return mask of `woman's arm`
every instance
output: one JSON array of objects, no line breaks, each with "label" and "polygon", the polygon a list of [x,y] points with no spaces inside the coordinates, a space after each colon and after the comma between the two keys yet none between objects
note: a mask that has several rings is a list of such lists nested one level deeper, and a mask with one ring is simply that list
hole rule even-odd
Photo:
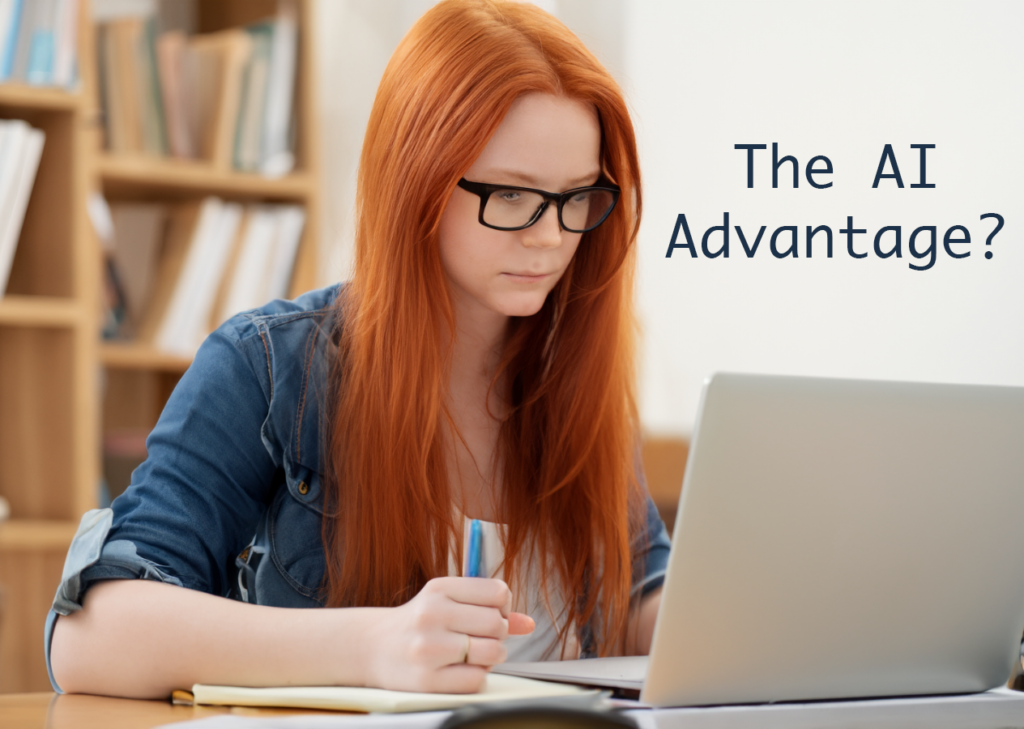
[{"label": "woman's arm", "polygon": [[656,618],[660,607],[662,588],[658,587],[643,597],[636,608],[631,613],[631,617],[627,633],[627,639],[625,655],[649,655]]},{"label": "woman's arm", "polygon": [[279,608],[247,604],[180,587],[143,580],[114,580],[98,583],[88,591],[82,610],[57,620],[50,654],[55,678],[64,691],[150,699],[167,697],[174,689],[191,687],[195,683],[253,686],[316,685],[375,686],[406,690],[460,693],[479,690],[489,668],[505,659],[504,637],[532,631],[532,620],[509,610],[512,595],[501,580],[453,577],[431,580],[412,601],[396,608],[302,609]]}]

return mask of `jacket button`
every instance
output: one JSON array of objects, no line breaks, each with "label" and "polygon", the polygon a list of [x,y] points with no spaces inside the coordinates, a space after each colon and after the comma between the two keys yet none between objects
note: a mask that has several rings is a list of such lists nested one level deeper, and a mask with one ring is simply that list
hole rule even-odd
[{"label": "jacket button", "polygon": [[298,485],[298,490],[300,494],[304,496],[308,494],[309,490],[308,484],[304,481],[300,481]]}]

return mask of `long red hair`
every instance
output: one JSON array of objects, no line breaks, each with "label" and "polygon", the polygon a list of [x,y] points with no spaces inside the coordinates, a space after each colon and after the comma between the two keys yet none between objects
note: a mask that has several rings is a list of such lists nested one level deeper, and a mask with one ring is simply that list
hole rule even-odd
[{"label": "long red hair", "polygon": [[515,100],[530,91],[561,95],[594,106],[602,129],[601,160],[603,174],[623,189],[618,206],[600,227],[584,235],[569,267],[538,314],[511,320],[509,339],[494,382],[507,382],[509,413],[501,425],[498,445],[503,486],[499,508],[507,529],[505,572],[514,592],[517,560],[535,559],[546,588],[554,578],[568,600],[559,635],[564,642],[570,629],[590,624],[598,653],[613,653],[624,641],[634,566],[631,545],[642,534],[644,497],[637,473],[638,424],[634,390],[635,321],[632,307],[636,236],[641,206],[639,169],[634,132],[623,97],[615,81],[575,35],[555,18],[531,4],[493,0],[447,0],[430,9],[401,41],[380,82],[363,145],[358,182],[355,273],[338,302],[341,331],[327,431],[324,537],[327,557],[325,602],[330,606],[396,606],[413,597],[430,578],[447,575],[450,552],[461,562],[461,522],[456,526],[445,455],[452,423],[445,407],[454,313],[439,252],[439,221],[456,184],[479,155]]}]

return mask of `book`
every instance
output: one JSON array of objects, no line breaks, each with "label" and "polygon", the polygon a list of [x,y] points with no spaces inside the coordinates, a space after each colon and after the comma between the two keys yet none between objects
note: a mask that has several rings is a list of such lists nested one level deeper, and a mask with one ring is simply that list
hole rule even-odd
[{"label": "book", "polygon": [[245,69],[237,127],[234,140],[234,154],[233,163],[235,168],[244,171],[258,171],[262,158],[262,140],[267,94],[267,84],[270,67],[274,27],[272,23],[260,23],[246,28],[251,40],[251,54]]},{"label": "book", "polygon": [[[17,169],[24,146],[28,125],[20,120],[0,122],[0,221],[2,221],[6,207],[5,202],[11,198]],[[8,241],[0,240],[0,295],[4,293],[15,253],[15,246]]]},{"label": "book", "polygon": [[5,290],[13,261],[14,255],[41,157],[44,143],[44,133],[40,130],[32,128],[20,120],[7,122],[16,133],[10,141],[13,153],[4,156],[3,169],[0,174],[3,180],[0,184],[0,294]]},{"label": "book", "polygon": [[71,86],[77,79],[77,47],[79,0],[0,0],[0,81],[12,80],[37,85]]},{"label": "book", "polygon": [[24,72],[20,77],[29,84],[42,85],[49,84],[52,78],[55,49],[54,34],[56,22],[56,0],[35,0],[33,4],[36,10],[35,23],[30,31],[26,64]]},{"label": "book", "polygon": [[0,0],[0,81],[7,80],[10,75],[19,24],[22,5],[22,0]]},{"label": "book", "polygon": [[481,691],[477,693],[457,694],[421,693],[354,687],[288,687],[254,688],[202,685],[193,685],[192,692],[195,704],[208,705],[325,709],[347,711],[393,713],[446,710],[474,704],[513,701],[556,701],[563,705],[585,706],[594,707],[605,699],[599,691],[565,684],[539,681],[518,677],[489,674]]},{"label": "book", "polygon": [[246,223],[232,265],[224,279],[223,294],[211,325],[215,327],[237,313],[254,308],[266,303],[266,282],[278,228],[278,217],[273,206],[253,205],[246,210]]},{"label": "book", "polygon": [[44,24],[47,13],[52,0],[45,0],[41,2],[34,2],[30,0],[23,0],[13,53],[11,72],[9,78],[11,80],[25,82],[29,61],[29,57],[33,38],[38,28]]},{"label": "book", "polygon": [[305,221],[305,210],[299,205],[254,205],[247,209],[245,226],[236,254],[228,268],[211,324],[211,330],[235,314],[261,306],[275,299],[286,298],[299,242]]},{"label": "book", "polygon": [[201,156],[218,167],[231,168],[241,89],[242,75],[251,50],[251,39],[243,29],[233,28],[225,30],[191,37],[188,44],[191,61],[189,65],[191,88],[196,90],[194,129],[200,141]]},{"label": "book", "polygon": [[97,51],[102,106],[106,124],[107,146],[112,152],[125,153],[143,152],[161,157],[167,154],[168,145],[156,52],[156,18],[130,16],[115,19],[99,26]]},{"label": "book", "polygon": [[292,151],[292,123],[294,107],[293,103],[297,61],[298,35],[297,11],[293,0],[281,0],[275,21],[266,94],[261,161],[261,171],[267,176],[282,176],[294,168],[294,155]]},{"label": "book", "polygon": [[[97,195],[88,210],[112,265],[107,274],[109,308],[113,313],[120,303],[125,312],[111,336],[136,338],[140,343],[169,353],[192,356],[204,338],[231,315],[286,296],[305,219],[305,211],[297,205],[252,204],[245,207],[210,196],[202,201],[169,205],[153,203],[122,202],[109,206]],[[0,159],[5,139],[0,133]]]},{"label": "book", "polygon": [[297,204],[279,207],[280,222],[277,241],[270,269],[270,274],[267,286],[266,301],[281,298],[287,298],[299,245],[305,225],[306,217],[305,209]]},{"label": "book", "polygon": [[111,130],[111,151],[139,153],[143,150],[143,132],[139,96],[141,84],[137,50],[143,34],[143,19],[134,17],[111,21],[101,39],[106,43],[104,71],[107,77],[107,85],[110,91],[111,107],[106,111]]},{"label": "book", "polygon": [[55,15],[54,46],[54,55],[51,82],[54,86],[68,87],[73,86],[76,80],[77,70],[77,47],[79,0],[58,0]]},{"label": "book", "polygon": [[[155,34],[157,4],[134,2],[123,7],[115,2],[104,3],[94,14],[99,22],[97,38],[98,75],[108,149],[116,153],[145,151],[150,154],[205,160],[222,169],[234,169],[276,177],[294,169],[295,121],[294,105],[298,47],[298,10],[294,0],[279,0],[277,16],[247,26],[188,36],[178,29]],[[39,0],[56,6],[54,80],[66,65],[61,32],[65,17],[73,17],[80,0]],[[0,32],[2,28],[4,4],[22,0],[0,0]],[[40,12],[34,8],[32,22]],[[159,16],[164,20],[163,4]]]},{"label": "book", "polygon": [[236,203],[225,203],[213,196],[202,200],[200,212],[189,242],[180,273],[153,342],[156,348],[166,352],[188,356],[193,355],[207,333],[207,325],[220,281],[241,221],[243,207]]},{"label": "book", "polygon": [[158,74],[156,54],[156,19],[150,16],[143,23],[135,45],[135,64],[137,69],[136,78],[137,89],[135,97],[139,110],[143,151],[158,156],[166,156],[168,149],[164,120],[164,112]]},{"label": "book", "polygon": [[169,209],[166,235],[159,256],[158,267],[154,285],[136,333],[136,338],[140,343],[154,347],[157,336],[162,327],[180,278],[200,214],[202,203],[197,201],[190,201]]},{"label": "book", "polygon": [[109,249],[115,276],[120,283],[125,305],[125,329],[119,332],[120,336],[130,336],[133,329],[142,321],[157,270],[159,249],[164,237],[167,207],[157,203],[115,203],[110,209],[112,234]]},{"label": "book", "polygon": [[127,305],[121,278],[114,261],[114,227],[109,205],[99,192],[92,192],[87,201],[87,211],[103,255],[103,285],[101,335],[104,339],[113,339],[120,336],[127,317]]},{"label": "book", "polygon": [[186,93],[182,85],[186,58],[186,36],[179,31],[172,31],[160,35],[156,42],[156,52],[160,91],[162,95],[165,128],[167,133],[169,153],[178,158],[196,158],[196,148],[190,120],[189,106],[191,102],[190,94]]}]

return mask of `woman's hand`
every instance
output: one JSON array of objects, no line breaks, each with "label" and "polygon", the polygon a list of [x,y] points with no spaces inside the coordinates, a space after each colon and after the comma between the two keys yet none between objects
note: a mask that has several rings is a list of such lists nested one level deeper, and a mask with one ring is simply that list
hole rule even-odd
[{"label": "woman's hand", "polygon": [[409,603],[386,611],[387,615],[373,626],[368,658],[367,677],[368,685],[397,690],[448,693],[471,693],[480,689],[490,668],[506,659],[507,651],[503,642],[508,636],[531,633],[535,622],[524,614],[511,612],[511,593],[505,582],[495,579],[456,577],[443,577],[431,580]]}]

